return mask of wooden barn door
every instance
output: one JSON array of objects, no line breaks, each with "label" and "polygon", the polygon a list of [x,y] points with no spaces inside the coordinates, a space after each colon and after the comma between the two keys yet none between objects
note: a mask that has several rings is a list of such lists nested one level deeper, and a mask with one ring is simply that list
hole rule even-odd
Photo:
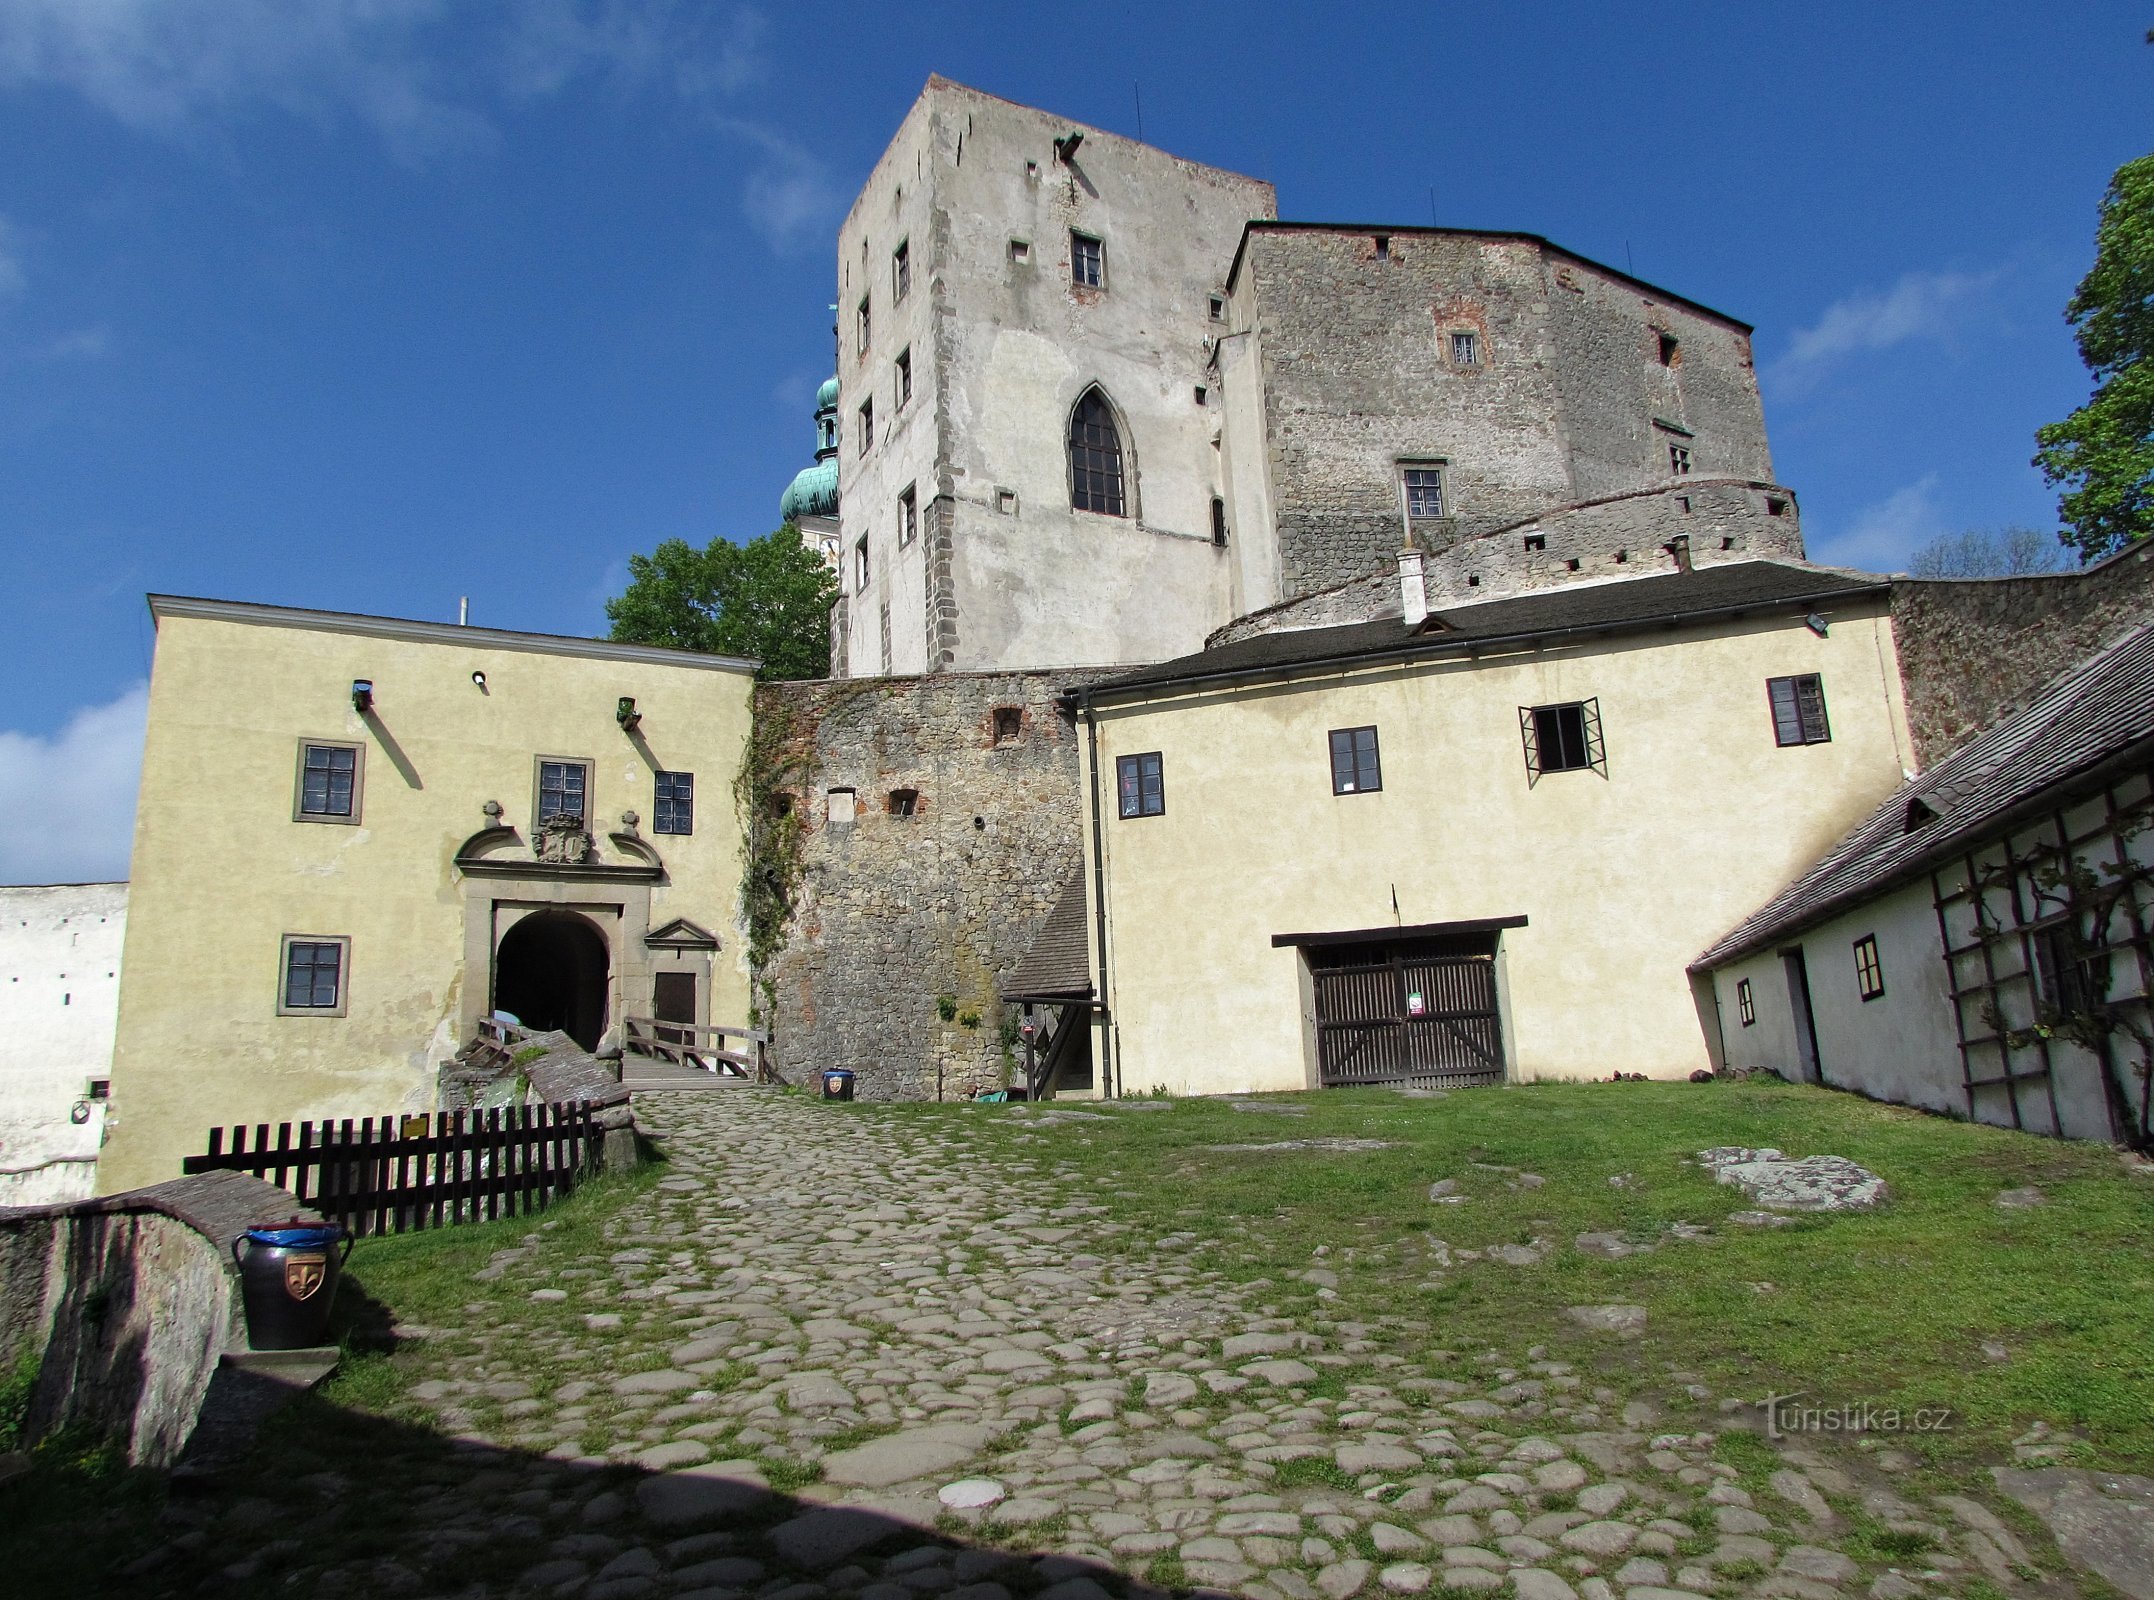
[{"label": "wooden barn door", "polygon": [[1401,1082],[1447,1087],[1501,1082],[1503,1054],[1496,987],[1494,935],[1472,936],[1316,947],[1308,951],[1314,987],[1320,1076],[1323,1086]]}]

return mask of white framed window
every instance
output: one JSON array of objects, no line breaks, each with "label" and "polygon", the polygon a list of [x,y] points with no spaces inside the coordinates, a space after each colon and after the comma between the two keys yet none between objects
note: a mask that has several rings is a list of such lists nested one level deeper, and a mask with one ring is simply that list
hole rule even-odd
[{"label": "white framed window", "polygon": [[1446,468],[1442,462],[1401,462],[1401,486],[1406,516],[1409,522],[1441,518],[1448,514]]},{"label": "white framed window", "polygon": [[1070,235],[1072,284],[1078,287],[1103,289],[1105,281],[1104,258],[1104,242],[1096,237],[1073,231]]},{"label": "white framed window", "polygon": [[341,935],[287,934],[281,939],[279,992],[276,1010],[279,1016],[345,1016],[350,937]]}]

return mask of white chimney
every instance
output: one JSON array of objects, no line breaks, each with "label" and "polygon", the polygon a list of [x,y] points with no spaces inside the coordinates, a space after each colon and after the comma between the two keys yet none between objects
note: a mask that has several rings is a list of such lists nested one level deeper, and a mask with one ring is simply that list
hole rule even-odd
[{"label": "white chimney", "polygon": [[1408,548],[1399,553],[1399,569],[1404,623],[1410,629],[1418,629],[1429,615],[1424,578],[1424,556],[1419,550]]}]

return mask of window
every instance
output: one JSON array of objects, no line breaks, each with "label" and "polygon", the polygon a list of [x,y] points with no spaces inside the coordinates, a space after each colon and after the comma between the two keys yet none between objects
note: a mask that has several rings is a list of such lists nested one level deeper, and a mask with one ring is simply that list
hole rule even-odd
[{"label": "window", "polygon": [[1597,700],[1584,701],[1519,709],[1529,784],[1546,774],[1577,770],[1595,770],[1606,776],[1606,757]]},{"label": "window", "polygon": [[1546,552],[1546,535],[1541,533],[1525,534],[1522,539],[1523,547],[1526,552],[1533,553]]},{"label": "window", "polygon": [[893,300],[900,303],[908,296],[910,284],[909,240],[900,242],[893,253]]},{"label": "window", "polygon": [[890,791],[887,798],[888,815],[899,818],[910,818],[916,815],[919,797],[917,789],[901,788]]},{"label": "window", "polygon": [[1767,515],[1771,517],[1781,517],[1786,514],[1788,507],[1788,501],[1782,497],[1768,496],[1765,502]]},{"label": "window", "polygon": [[339,936],[286,935],[283,941],[281,985],[277,1010],[280,1015],[342,1015],[345,1011],[344,969],[350,940]]},{"label": "window", "polygon": [[857,818],[856,791],[848,787],[835,787],[826,792],[826,820],[833,824],[850,824]]},{"label": "window", "polygon": [[1680,360],[1678,339],[1673,335],[1663,330],[1658,332],[1658,357],[1660,365],[1671,368],[1677,366]]},{"label": "window", "polygon": [[1738,980],[1737,989],[1737,1001],[1741,1025],[1745,1027],[1755,1026],[1756,1014],[1753,994],[1749,978]]},{"label": "window", "polygon": [[1829,742],[1830,733],[1820,675],[1810,674],[1769,679],[1767,684],[1776,743],[1782,747]]},{"label": "window", "polygon": [[857,306],[857,353],[864,355],[869,348],[871,340],[871,306],[870,297],[863,296]]},{"label": "window", "polygon": [[1390,235],[1378,234],[1372,237],[1373,253],[1374,259],[1381,261],[1390,259]]},{"label": "window", "polygon": [[1195,385],[1193,391],[1194,404],[1201,407],[1208,404],[1208,390],[1206,385]]},{"label": "window", "polygon": [[542,758],[539,762],[537,818],[541,826],[564,817],[580,827],[586,824],[587,812],[589,765],[583,762]]},{"label": "window", "polygon": [[1211,522],[1212,540],[1215,546],[1224,547],[1228,541],[1228,531],[1225,502],[1222,497],[1214,496],[1211,501]]},{"label": "window", "polygon": [[900,548],[908,546],[917,535],[917,514],[916,487],[910,485],[898,496],[898,540]]},{"label": "window", "polygon": [[1015,491],[999,486],[995,492],[997,514],[1013,516],[1018,513],[1018,497]]},{"label": "window", "polygon": [[360,749],[353,745],[303,742],[301,746],[295,819],[345,823],[358,821]]},{"label": "window", "polygon": [[1867,934],[1852,942],[1860,998],[1866,1002],[1883,996],[1885,988],[1878,948],[1874,935]]},{"label": "window", "polygon": [[868,584],[870,571],[869,564],[868,540],[864,537],[856,543],[854,554],[855,593],[864,592]]},{"label": "window", "polygon": [[1445,516],[1445,501],[1442,468],[1435,466],[1411,466],[1402,468],[1408,520],[1439,518]]},{"label": "window", "polygon": [[1126,516],[1122,451],[1112,411],[1097,387],[1086,392],[1072,412],[1068,442],[1071,472],[1071,507],[1114,516]]},{"label": "window", "polygon": [[654,776],[654,831],[659,834],[688,835],[693,834],[693,800],[694,778],[692,773],[660,770]]},{"label": "window", "polygon": [[1480,360],[1478,334],[1472,331],[1455,331],[1450,334],[1451,361],[1455,365],[1469,367],[1478,366]]},{"label": "window", "polygon": [[908,348],[900,353],[895,362],[895,409],[900,409],[909,402],[913,392],[911,355]]},{"label": "window", "polygon": [[1028,241],[1012,238],[1009,242],[1008,249],[1009,259],[1013,265],[1026,266],[1030,264],[1030,245]]},{"label": "window", "polygon": [[874,424],[873,403],[871,399],[862,402],[858,409],[858,451],[864,457],[872,447],[874,440]]},{"label": "window", "polygon": [[1669,444],[1668,451],[1671,474],[1678,476],[1688,476],[1692,470],[1692,452],[1688,446],[1680,444]]},{"label": "window", "polygon": [[1331,730],[1329,737],[1333,791],[1335,795],[1380,791],[1382,786],[1376,726]]},{"label": "window", "polygon": [[1117,758],[1117,784],[1120,816],[1125,819],[1160,815],[1164,812],[1162,754],[1154,752]]},{"label": "window", "polygon": [[1104,246],[1100,239],[1072,231],[1070,236],[1072,281],[1077,287],[1104,288]]},{"label": "window", "polygon": [[2031,939],[2038,999],[2049,1013],[2065,1016],[2085,1013],[2107,995],[2110,981],[2109,957],[2104,953],[2086,954],[2071,922],[2061,920],[2034,932]]},{"label": "window", "polygon": [[1226,301],[1224,297],[1219,295],[1210,295],[1208,299],[1208,313],[1209,319],[1216,322],[1225,320],[1226,314]]},{"label": "window", "polygon": [[1021,735],[1022,723],[1022,708],[1013,706],[995,708],[993,713],[994,741],[998,744],[1017,739]]}]

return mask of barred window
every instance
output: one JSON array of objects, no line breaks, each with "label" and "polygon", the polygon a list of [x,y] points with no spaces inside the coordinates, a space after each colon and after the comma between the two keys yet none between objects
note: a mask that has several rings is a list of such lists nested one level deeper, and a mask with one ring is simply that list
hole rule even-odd
[{"label": "barred window", "polygon": [[288,935],[285,941],[279,1012],[337,1012],[343,1009],[342,975],[348,939]]},{"label": "barred window", "polygon": [[303,818],[346,821],[355,818],[358,751],[355,746],[307,743],[302,746],[298,814]]},{"label": "barred window", "polygon": [[1877,942],[1874,935],[1867,934],[1852,942],[1860,997],[1865,1002],[1881,997],[1886,992]]},{"label": "barred window", "polygon": [[1440,518],[1446,515],[1442,468],[1423,466],[1402,468],[1408,516],[1410,520]]},{"label": "barred window", "polygon": [[1161,815],[1164,810],[1162,753],[1153,752],[1117,758],[1117,781],[1120,816],[1125,819]]},{"label": "barred window", "polygon": [[1578,770],[1594,770],[1606,777],[1606,758],[1597,699],[1520,709],[1521,729],[1530,784],[1550,773]]},{"label": "barred window", "polygon": [[1768,679],[1769,700],[1777,744],[1783,747],[1828,742],[1831,738],[1820,675],[1811,674]]},{"label": "barred window", "polygon": [[1373,725],[1331,731],[1329,735],[1333,790],[1336,795],[1379,791],[1382,787],[1377,728]]},{"label": "barred window", "polygon": [[1478,334],[1472,331],[1456,331],[1450,334],[1451,361],[1459,366],[1478,366],[1480,360]]},{"label": "barred window", "polygon": [[542,759],[539,764],[539,791],[538,820],[542,825],[556,818],[566,818],[581,826],[586,822],[587,808],[588,766],[581,762]]},{"label": "barred window", "polygon": [[654,831],[660,834],[689,835],[693,833],[694,777],[692,773],[660,770],[654,776]]},{"label": "barred window", "polygon": [[1072,412],[1068,440],[1071,474],[1071,501],[1073,508],[1117,516],[1126,516],[1122,446],[1112,412],[1102,393],[1095,387],[1086,392]]},{"label": "barred window", "polygon": [[1078,287],[1104,288],[1104,246],[1100,239],[1072,231],[1070,236],[1072,283]]}]

